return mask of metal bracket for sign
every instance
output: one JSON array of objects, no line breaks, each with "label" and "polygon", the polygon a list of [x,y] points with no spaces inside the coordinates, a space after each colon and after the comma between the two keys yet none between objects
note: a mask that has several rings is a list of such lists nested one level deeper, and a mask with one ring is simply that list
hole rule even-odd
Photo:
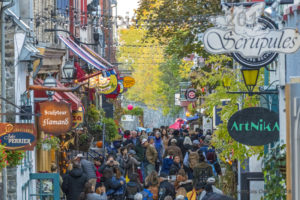
[{"label": "metal bracket for sign", "polygon": [[4,99],[1,95],[0,98],[0,99],[5,101],[11,105],[17,108],[25,114],[27,114],[27,112],[20,107],[18,106],[14,103],[10,101],[5,98]]},{"label": "metal bracket for sign", "polygon": [[30,113],[0,113],[0,115],[13,115],[28,116],[39,116],[42,114],[38,113],[36,114]]},{"label": "metal bracket for sign", "polygon": [[[242,6],[249,7],[256,3],[260,3],[258,2],[241,2],[239,3],[223,3],[221,4],[229,7],[238,6],[244,5]],[[292,4],[295,2],[292,0],[281,0],[279,4]],[[270,6],[271,5],[276,1],[276,0],[274,1],[265,1],[266,5]]]},{"label": "metal bracket for sign", "polygon": [[254,95],[258,95],[271,94],[278,94],[278,91],[270,91],[256,92],[252,92],[240,91],[232,92],[229,91],[225,93],[232,94],[249,94],[250,96]]}]

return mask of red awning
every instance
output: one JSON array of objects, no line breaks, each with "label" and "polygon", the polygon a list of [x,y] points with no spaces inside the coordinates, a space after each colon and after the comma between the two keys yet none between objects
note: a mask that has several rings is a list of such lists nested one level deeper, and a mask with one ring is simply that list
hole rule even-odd
[{"label": "red awning", "polygon": [[[53,96],[53,100],[57,102],[62,102],[70,103],[71,105],[72,110],[78,110],[78,109],[82,104],[81,105],[81,100],[75,95],[71,92],[55,92],[55,93]],[[39,91],[35,90],[34,93],[34,97],[37,98],[46,98],[48,97],[45,91]],[[34,84],[38,85],[42,85],[43,84],[43,80],[39,79],[35,79],[34,82]],[[65,88],[64,87],[64,85],[57,80],[57,87]]]}]

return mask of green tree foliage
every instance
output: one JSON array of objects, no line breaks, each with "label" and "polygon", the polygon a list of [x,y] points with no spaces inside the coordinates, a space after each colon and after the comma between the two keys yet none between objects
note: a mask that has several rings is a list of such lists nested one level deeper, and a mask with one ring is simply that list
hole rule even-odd
[{"label": "green tree foliage", "polygon": [[265,187],[266,195],[264,196],[264,200],[285,200],[287,192],[286,187],[286,145],[284,144],[285,145],[276,144],[271,150],[268,154],[264,155],[264,166],[263,170],[265,181]]},{"label": "green tree foliage", "polygon": [[[238,103],[243,108],[257,106],[259,103],[257,96],[244,96],[233,94],[228,94],[226,89],[224,87],[222,82],[225,77],[230,77],[232,83],[230,89],[232,91],[247,91],[243,81],[242,80],[242,76],[239,70],[233,70],[224,66],[224,64],[231,60],[229,57],[223,56],[210,56],[206,63],[206,67],[203,69],[199,69],[191,75],[193,85],[200,90],[200,88],[205,88],[205,92],[199,94],[204,101],[204,103],[200,106],[205,109],[206,114],[212,117],[214,108],[217,107],[222,108],[219,114],[223,123],[219,125],[214,133],[212,144],[218,149],[220,158],[224,161],[228,159],[233,160],[238,160],[243,161],[253,155],[257,155],[264,151],[262,146],[258,147],[248,146],[241,144],[232,139],[227,130],[227,125],[228,121],[233,114],[238,111]],[[258,85],[263,85],[263,72],[261,72],[259,76]],[[222,105],[222,100],[227,100],[228,102],[226,105]]]},{"label": "green tree foliage", "polygon": [[148,36],[157,38],[163,44],[169,45],[166,52],[170,55],[174,53],[181,58],[191,53],[198,53],[203,52],[203,47],[202,47],[198,37],[199,33],[203,33],[210,25],[208,21],[208,17],[220,12],[221,8],[220,4],[220,0],[149,0],[141,0],[139,9],[137,11],[138,25],[146,26],[148,31]]}]

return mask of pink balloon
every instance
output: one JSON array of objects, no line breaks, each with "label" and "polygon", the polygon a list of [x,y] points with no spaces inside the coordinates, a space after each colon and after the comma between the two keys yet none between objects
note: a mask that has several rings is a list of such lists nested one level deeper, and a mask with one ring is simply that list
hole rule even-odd
[{"label": "pink balloon", "polygon": [[127,108],[129,109],[127,110],[132,110],[133,109],[133,105],[129,104]]}]

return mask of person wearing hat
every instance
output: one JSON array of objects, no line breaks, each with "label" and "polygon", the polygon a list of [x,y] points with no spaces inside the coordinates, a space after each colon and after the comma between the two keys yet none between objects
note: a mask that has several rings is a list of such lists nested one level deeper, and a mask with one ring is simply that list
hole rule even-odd
[{"label": "person wearing hat", "polygon": [[222,190],[218,189],[215,185],[216,180],[215,179],[214,177],[211,177],[207,179],[207,184],[211,185],[212,187],[213,192],[219,194],[223,194]]},{"label": "person wearing hat", "polygon": [[168,156],[174,157],[177,156],[181,157],[180,158],[180,162],[184,161],[183,160],[183,157],[181,149],[177,146],[177,141],[174,137],[172,140],[171,138],[171,145],[165,150],[163,158],[164,156],[164,158]]},{"label": "person wearing hat", "polygon": [[168,175],[166,173],[162,172],[161,172],[159,176],[159,183],[160,181],[159,190],[159,200],[163,200],[166,196],[171,196],[174,200],[175,196],[175,188],[168,180]]},{"label": "person wearing hat", "polygon": [[129,150],[128,154],[128,158],[124,164],[125,176],[130,177],[132,173],[137,173],[137,169],[141,164],[142,163],[138,161],[135,156],[136,156],[136,152],[135,151],[131,149],[132,150]]},{"label": "person wearing hat", "polygon": [[75,158],[74,160],[78,161],[80,164],[83,171],[83,174],[84,172],[87,176],[90,183],[91,182],[94,188],[96,187],[97,178],[96,174],[96,170],[97,170],[93,163],[83,158],[83,154],[78,154]]},{"label": "person wearing hat", "polygon": [[158,157],[158,154],[154,146],[149,143],[147,139],[143,138],[145,139],[142,139],[142,144],[146,149],[145,155],[146,159],[146,163],[145,167],[146,171],[146,177],[153,171],[155,170],[155,163]]}]

